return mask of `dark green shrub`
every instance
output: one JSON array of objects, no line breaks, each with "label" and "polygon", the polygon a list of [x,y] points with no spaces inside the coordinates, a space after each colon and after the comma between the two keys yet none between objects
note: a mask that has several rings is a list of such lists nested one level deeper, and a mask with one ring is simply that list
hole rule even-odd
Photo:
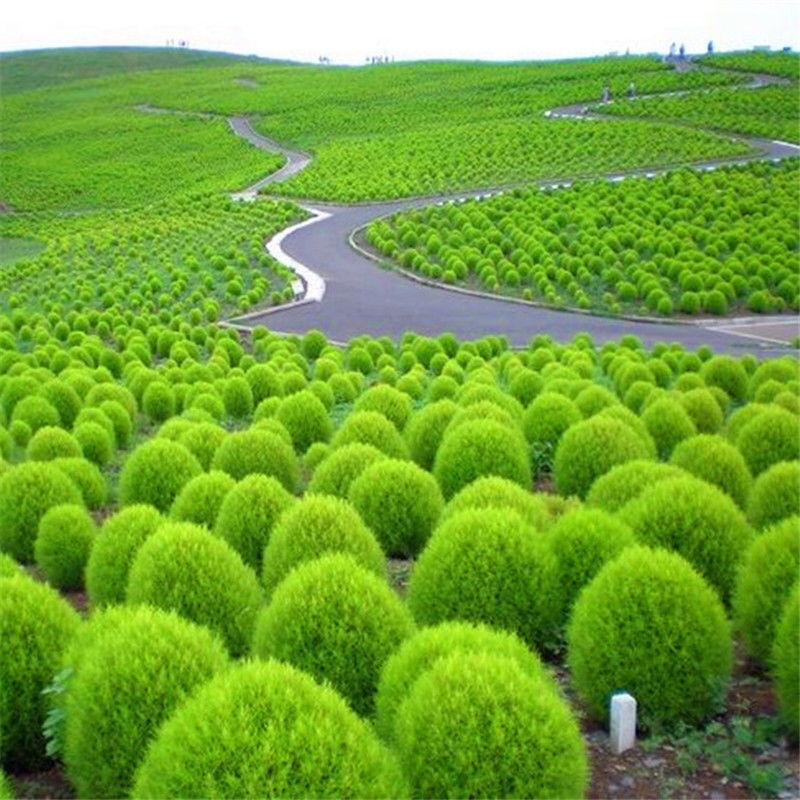
[{"label": "dark green shrub", "polygon": [[271,531],[263,556],[262,583],[268,597],[292,569],[299,564],[332,552],[348,553],[362,566],[382,578],[386,576],[385,556],[375,536],[350,503],[340,498],[326,495],[309,495],[283,512]]},{"label": "dark green shrub", "polygon": [[14,800],[15,795],[9,780],[1,769],[0,771],[0,800]]},{"label": "dark green shrub", "polygon": [[800,569],[800,517],[796,516],[800,509],[795,508],[795,516],[783,520],[755,538],[744,556],[737,576],[732,606],[735,625],[742,634],[746,653],[768,665],[781,612]]},{"label": "dark green shrub", "polygon": [[385,663],[381,673],[376,696],[376,729],[385,741],[392,742],[394,738],[394,727],[397,710],[420,676],[426,672],[440,659],[456,653],[486,652],[496,656],[507,657],[516,661],[524,672],[534,677],[550,680],[549,674],[537,654],[526,646],[514,633],[498,630],[482,624],[454,621],[420,629],[404,642],[400,646]]},{"label": "dark green shrub", "polygon": [[217,449],[227,435],[225,429],[211,422],[198,422],[179,434],[176,441],[188,449],[196,458],[204,470],[209,469]]},{"label": "dark green shrub", "polygon": [[412,407],[412,401],[409,395],[391,386],[383,384],[374,386],[365,391],[356,401],[354,405],[354,412],[365,411],[376,411],[384,415],[397,429],[402,434],[411,415]]},{"label": "dark green shrub", "polygon": [[726,492],[742,509],[746,505],[753,483],[749,470],[739,450],[721,436],[710,434],[700,434],[685,439],[675,447],[670,460],[672,464],[716,486]]},{"label": "dark green shrub", "polygon": [[227,493],[219,509],[214,527],[214,533],[226,541],[257,574],[261,573],[263,554],[276,521],[296,501],[277,479],[267,475],[253,474],[242,479]]},{"label": "dark green shrub", "polygon": [[715,433],[719,431],[722,425],[724,415],[712,392],[705,388],[697,387],[681,393],[678,398],[697,428],[698,433]]},{"label": "dark green shrub", "polygon": [[747,518],[755,528],[759,529],[797,513],[800,508],[800,461],[787,461],[774,464],[762,472],[754,482],[747,501]]},{"label": "dark green shrub", "polygon": [[551,524],[551,520],[546,500],[543,495],[535,494],[510,480],[495,476],[487,476],[473,481],[460,490],[449,502],[443,512],[443,519],[467,509],[502,508],[514,510],[530,525],[538,531],[543,531]]},{"label": "dark green shrub", "polygon": [[459,652],[440,660],[418,678],[396,713],[396,751],[415,797],[500,797],[509,798],[564,797],[577,798],[585,795],[589,764],[578,724],[565,701],[549,688],[548,679],[525,673],[516,660],[486,652],[469,653]]},{"label": "dark green shrub", "polygon": [[530,459],[526,443],[522,434],[493,420],[486,419],[466,422],[454,429],[446,431],[436,455],[433,472],[441,487],[444,497],[449,499],[469,483],[480,477],[491,475],[501,476],[529,489],[532,481]]},{"label": "dark green shrub", "polygon": [[451,399],[442,399],[424,406],[412,415],[404,431],[405,438],[411,459],[424,469],[430,471],[433,466],[436,454],[442,438],[449,424],[458,410],[458,406]]},{"label": "dark green shrub", "polygon": [[172,520],[190,522],[201,525],[213,530],[218,513],[226,495],[236,486],[236,481],[228,474],[216,469],[206,473],[202,473],[189,480],[182,488],[175,499],[170,509],[169,515]]},{"label": "dark green shrub", "polygon": [[142,503],[151,505],[164,513],[168,511],[180,491],[187,482],[202,472],[202,467],[195,457],[183,445],[165,438],[158,437],[149,440],[138,446],[125,461],[121,471],[119,483],[119,498],[122,505],[129,505]]},{"label": "dark green shrub", "polygon": [[59,427],[45,426],[37,430],[28,442],[26,455],[29,461],[49,461],[61,457],[82,457],[81,446],[70,433]]},{"label": "dark green shrub", "polygon": [[735,442],[745,459],[753,476],[757,478],[764,470],[781,461],[792,461],[800,459],[800,421],[796,415],[780,407],[768,406],[741,427]]},{"label": "dark green shrub", "polygon": [[778,703],[779,717],[794,742],[800,738],[800,584],[797,581],[789,592],[778,623],[771,660],[771,675],[773,680]]},{"label": "dark green shrub", "polygon": [[749,380],[747,373],[741,363],[730,356],[724,355],[716,355],[705,362],[701,370],[701,375],[707,386],[716,386],[724,390],[733,401],[743,401],[747,395]]},{"label": "dark green shrub", "polygon": [[344,445],[357,442],[371,445],[392,458],[408,458],[408,450],[402,436],[395,426],[382,413],[375,411],[359,411],[350,413],[335,434],[332,440],[332,448],[338,448]]},{"label": "dark green shrub", "polygon": [[261,474],[275,477],[289,493],[295,491],[299,478],[299,466],[294,450],[277,434],[255,428],[244,431],[240,431],[228,434],[218,447],[211,462],[211,468],[228,473],[238,481],[251,474]]},{"label": "dark green shrub", "polygon": [[304,670],[320,681],[327,681],[344,696],[359,714],[372,713],[379,674],[385,660],[412,632],[413,624],[407,610],[386,582],[360,565],[348,554],[334,553],[300,564],[275,589],[270,603],[260,612],[253,641],[253,652],[261,658],[276,658]]},{"label": "dark green shrub", "polygon": [[43,691],[51,682],[59,668],[63,652],[79,628],[80,619],[72,607],[51,588],[21,575],[0,578],[0,711],[3,719],[0,728],[0,764],[6,769],[20,770],[41,767],[45,761],[45,741],[42,729],[47,712],[47,701]]},{"label": "dark green shrub", "polygon": [[96,527],[93,520],[83,505],[65,504],[51,507],[41,518],[34,546],[34,556],[36,564],[42,571],[47,581],[57,589],[78,589],[84,585],[84,572],[96,533]]},{"label": "dark green shrub", "polygon": [[357,716],[333,689],[319,685],[309,676],[287,664],[271,661],[239,665],[214,679],[197,692],[163,725],[137,772],[132,797],[314,797],[403,798],[409,795],[394,756],[381,745],[368,723]]},{"label": "dark green shrub", "polygon": [[691,418],[677,398],[670,396],[662,396],[647,405],[641,416],[649,432],[656,444],[659,458],[663,460],[668,460],[673,450],[678,443],[696,434],[697,430]]},{"label": "dark green shrub", "polygon": [[72,434],[79,445],[83,456],[87,459],[101,467],[107,465],[113,456],[115,445],[113,435],[102,425],[93,421],[83,421],[76,425]]},{"label": "dark green shrub", "polygon": [[434,532],[416,564],[408,585],[408,607],[419,624],[430,625],[449,620],[466,620],[516,632],[530,647],[541,648],[552,644],[562,608],[563,594],[557,582],[557,566],[554,555],[542,539],[516,512],[509,509],[466,509],[445,519]]},{"label": "dark green shrub", "polygon": [[575,600],[580,592],[606,563],[616,557],[622,550],[635,544],[636,540],[631,528],[607,511],[591,508],[578,508],[568,511],[555,521],[548,531],[546,541],[556,558],[558,582],[563,591],[564,601],[562,622],[565,622]]},{"label": "dark green shrub", "polygon": [[632,428],[623,422],[601,413],[570,427],[562,436],[555,452],[554,461],[554,474],[556,489],[564,496],[574,495],[584,499],[595,480],[615,466],[630,461],[649,458],[650,453],[641,436]]},{"label": "dark green shrub", "polygon": [[306,494],[328,494],[343,498],[347,498],[352,481],[368,466],[376,461],[388,458],[386,454],[371,445],[355,442],[330,451],[324,460],[318,465],[306,490]]},{"label": "dark green shrub", "polygon": [[375,534],[383,550],[387,555],[397,557],[415,557],[423,548],[439,518],[444,505],[443,497],[435,478],[431,474],[412,462],[393,459],[381,459],[366,467],[351,483],[348,498],[366,524]]},{"label": "dark green shrub", "polygon": [[85,570],[85,582],[91,608],[124,603],[129,568],[140,546],[165,520],[154,506],[138,504],[123,508],[104,522],[93,544]]},{"label": "dark green shrub", "polygon": [[636,698],[638,723],[642,730],[655,731],[684,724],[695,726],[720,707],[732,667],[732,639],[724,608],[715,592],[685,560],[673,552],[633,546],[605,565],[577,598],[567,632],[568,656],[574,687],[594,718],[607,723],[612,693],[625,690]]},{"label": "dark green shrub", "polygon": [[24,462],[0,474],[0,550],[9,554],[19,562],[30,563],[34,560],[34,544],[40,519],[49,508],[66,503],[81,504],[82,498],[79,489],[64,473],[50,462]]},{"label": "dark green shrub", "polygon": [[262,594],[255,574],[226,542],[203,528],[190,523],[165,523],[141,544],[130,566],[126,591],[126,603],[134,605],[147,604],[177,613],[214,631],[226,644],[230,653],[235,656],[243,654],[249,647],[256,616],[262,601]]},{"label": "dark green shrub", "polygon": [[686,476],[660,481],[647,487],[619,511],[620,518],[630,526],[641,543],[654,547],[662,547],[679,553],[718,591],[723,602],[729,605],[739,565],[753,535],[741,511],[730,497],[715,486],[692,476]]},{"label": "dark green shrub", "polygon": [[283,399],[277,409],[275,416],[278,421],[284,425],[290,434],[293,447],[297,453],[304,453],[315,442],[326,442],[331,438],[333,427],[327,409],[320,399],[311,391],[306,389],[295,393]]},{"label": "dark green shrub", "polygon": [[134,609],[119,609],[113,616],[114,625],[100,623],[83,644],[67,684],[66,696],[61,700],[65,714],[63,754],[67,775],[80,796],[101,798],[129,796],[135,771],[160,726],[192,691],[226,668],[227,656],[220,642],[207,630],[175,615],[150,607]]},{"label": "dark green shrub", "polygon": [[174,388],[164,380],[156,379],[149,383],[142,396],[142,409],[149,419],[156,424],[166,421],[176,413],[176,400]]}]

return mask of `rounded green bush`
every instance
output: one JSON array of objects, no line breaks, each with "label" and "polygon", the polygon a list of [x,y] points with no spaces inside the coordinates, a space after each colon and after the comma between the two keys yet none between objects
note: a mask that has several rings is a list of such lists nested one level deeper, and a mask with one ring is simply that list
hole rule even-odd
[{"label": "rounded green bush", "polygon": [[97,422],[89,420],[81,422],[74,427],[72,434],[79,445],[83,456],[94,463],[101,467],[109,463],[113,455],[115,446],[113,435],[104,426]]},{"label": "rounded green bush", "polygon": [[393,557],[415,557],[423,548],[440,516],[444,505],[443,497],[435,478],[429,473],[413,462],[393,459],[381,459],[366,467],[351,483],[348,498],[368,527],[373,531],[386,554]]},{"label": "rounded green bush", "polygon": [[23,574],[0,578],[0,713],[0,765],[6,769],[20,770],[41,767],[45,761],[45,740],[42,729],[48,710],[48,701],[43,692],[59,669],[63,652],[79,628],[80,618],[70,605],[48,586],[34,581]]},{"label": "rounded green bush", "polygon": [[176,441],[188,449],[196,458],[204,470],[210,469],[212,460],[217,449],[227,435],[225,429],[214,423],[208,422],[198,422],[179,434]]},{"label": "rounded green bush", "polygon": [[580,798],[586,794],[589,762],[578,724],[565,701],[547,688],[548,680],[525,673],[516,660],[486,652],[469,653],[459,652],[441,659],[419,677],[396,713],[396,751],[415,797],[494,797],[513,798],[558,797]]},{"label": "rounded green bush", "polygon": [[151,422],[158,424],[167,420],[176,413],[176,400],[174,388],[164,380],[156,379],[149,383],[142,396],[142,409]]},{"label": "rounded green bush", "polygon": [[121,505],[148,504],[166,513],[185,484],[203,471],[197,460],[184,446],[165,438],[153,438],[138,446],[124,463],[121,471],[119,485],[119,496]]},{"label": "rounded green bush", "polygon": [[235,419],[243,419],[252,415],[254,406],[254,397],[252,388],[245,376],[234,376],[224,380],[222,387],[222,397],[227,414]]},{"label": "rounded green bush", "polygon": [[82,457],[75,458],[55,458],[50,463],[64,473],[79,489],[86,507],[92,510],[97,510],[106,504],[108,497],[108,487],[105,478],[97,465]]},{"label": "rounded green bush", "polygon": [[564,513],[547,531],[547,542],[556,557],[558,581],[564,596],[564,610],[561,622],[565,622],[575,600],[580,592],[606,563],[614,558],[623,550],[636,544],[636,539],[631,528],[608,512],[598,508],[577,508]]},{"label": "rounded green bush", "polygon": [[701,370],[701,376],[707,386],[716,386],[724,390],[731,400],[742,401],[746,399],[749,382],[748,374],[740,362],[730,356],[724,355],[716,355],[705,362]]},{"label": "rounded green bush", "polygon": [[537,396],[527,407],[522,418],[522,426],[524,434],[528,442],[552,456],[561,437],[567,429],[581,420],[582,415],[579,409],[571,399],[559,393],[552,391],[545,391]]},{"label": "rounded green bush", "polygon": [[125,448],[129,445],[133,430],[133,424],[127,411],[123,405],[118,401],[114,400],[104,400],[99,407],[112,423],[116,442],[119,447]]},{"label": "rounded green bush", "polygon": [[289,493],[294,491],[299,479],[299,465],[293,448],[277,434],[255,428],[244,431],[240,431],[228,434],[218,447],[211,462],[211,468],[228,473],[238,481],[251,474],[261,474],[275,477]]},{"label": "rounded green bush", "polygon": [[655,461],[636,459],[614,467],[594,481],[586,497],[586,505],[601,508],[609,512],[614,513],[640,494],[643,489],[662,480],[683,476],[687,473],[676,466]]},{"label": "rounded green bush", "polygon": [[66,503],[81,504],[82,496],[75,484],[59,469],[50,462],[24,462],[0,474],[0,551],[8,553],[19,562],[30,563],[34,560],[34,544],[40,519],[49,508]]},{"label": "rounded green bush", "polygon": [[781,461],[791,461],[800,459],[800,421],[796,415],[778,406],[768,406],[741,428],[735,442],[745,459],[753,476],[757,478],[764,470]]},{"label": "rounded green bush", "polygon": [[164,524],[146,539],[139,548],[130,566],[126,591],[126,603],[133,605],[147,604],[176,612],[184,617],[207,627],[221,637],[234,657],[242,655],[249,647],[256,616],[262,602],[262,594],[255,574],[226,542],[198,525],[177,522]]},{"label": "rounded green bush", "polygon": [[738,572],[732,606],[735,625],[741,631],[746,653],[768,665],[781,612],[793,583],[797,580],[800,567],[800,518],[797,507],[794,516],[783,520],[756,537],[745,554]]},{"label": "rounded green bush", "polygon": [[724,415],[711,390],[699,387],[681,393],[678,398],[695,425],[698,432],[712,434],[718,432],[722,426]]},{"label": "rounded green bush", "polygon": [[673,450],[678,443],[696,434],[697,430],[691,418],[679,400],[675,397],[666,395],[658,398],[648,405],[640,415],[656,445],[659,458],[663,460],[668,460]]},{"label": "rounded green bush", "polygon": [[378,411],[352,411],[336,432],[332,440],[332,448],[338,448],[344,445],[357,442],[371,445],[391,458],[408,459],[408,450],[402,436],[392,422]]},{"label": "rounded green bush", "polygon": [[553,644],[562,609],[563,593],[557,581],[557,565],[553,552],[525,521],[511,509],[487,508],[464,510],[445,519],[434,532],[415,565],[408,586],[407,604],[418,624],[431,625],[450,620],[462,620],[485,624],[515,632],[530,646],[542,649]]},{"label": "rounded green bush", "polygon": [[686,725],[697,725],[720,707],[732,667],[732,643],[730,627],[718,595],[678,553],[633,546],[606,564],[577,598],[567,632],[568,662],[576,691],[596,720],[608,722],[610,697],[617,691],[626,691],[636,698],[638,723],[642,730],[655,731]]},{"label": "rounded green bush", "polygon": [[752,489],[747,499],[747,518],[757,530],[797,513],[800,508],[800,461],[777,462],[762,472],[752,485]]},{"label": "rounded green bush", "polygon": [[328,494],[343,498],[347,498],[352,481],[368,466],[376,461],[388,458],[386,454],[371,445],[355,442],[330,451],[324,460],[318,465],[306,490],[306,494]]},{"label": "rounded green bush", "polygon": [[539,656],[525,645],[514,633],[498,630],[485,625],[459,621],[452,621],[420,629],[401,644],[385,663],[381,673],[376,696],[376,729],[385,741],[392,742],[394,738],[394,728],[397,710],[420,676],[429,670],[439,659],[457,653],[484,652],[513,659],[517,662],[524,672],[536,678],[551,679]]},{"label": "rounded green bush", "polygon": [[334,429],[326,407],[313,391],[306,389],[294,393],[283,399],[277,409],[275,418],[286,427],[290,434],[293,447],[297,453],[305,453],[314,442],[328,442]]},{"label": "rounded green bush", "polygon": [[37,430],[28,442],[26,454],[29,461],[50,461],[60,457],[82,457],[81,446],[70,433],[59,427],[45,426]]},{"label": "rounded green bush", "polygon": [[277,658],[306,671],[319,681],[327,681],[344,696],[358,713],[368,715],[372,713],[379,674],[385,660],[413,632],[413,622],[405,607],[386,582],[360,565],[349,554],[333,553],[298,565],[275,589],[270,603],[260,612],[253,640],[253,653],[262,658]]},{"label": "rounded green bush", "polygon": [[584,500],[595,480],[615,466],[632,460],[648,458],[650,454],[648,448],[639,434],[623,422],[601,413],[572,426],[563,434],[555,452],[554,463],[554,478],[558,493],[565,496],[574,495]]},{"label": "rounded green bush", "polygon": [[94,541],[85,570],[86,588],[91,608],[124,603],[129,568],[140,545],[165,521],[159,511],[152,506],[143,503],[124,507],[104,522]]},{"label": "rounded green bush", "polygon": [[370,388],[359,396],[353,407],[354,412],[365,411],[376,411],[384,415],[397,429],[402,434],[410,418],[412,409],[412,401],[409,395],[391,386],[384,384],[379,384]]},{"label": "rounded green bush", "polygon": [[229,474],[216,470],[198,475],[191,479],[183,486],[170,507],[169,515],[172,520],[190,522],[204,526],[210,530],[214,529],[216,519],[225,497],[236,485],[236,481]]},{"label": "rounded green bush", "polygon": [[211,632],[182,618],[155,608],[144,607],[135,609],[120,609],[114,616],[114,625],[101,625],[86,642],[67,684],[66,696],[61,700],[65,714],[63,754],[67,775],[81,797],[112,798],[129,796],[135,771],[160,726],[190,693],[227,667],[227,655],[222,645]]},{"label": "rounded green bush", "polygon": [[403,798],[409,795],[395,758],[379,741],[368,723],[358,717],[332,688],[319,685],[311,677],[290,665],[270,661],[242,664],[213,679],[182,705],[160,730],[136,774],[132,797],[314,797]]},{"label": "rounded green bush", "polygon": [[4,553],[0,553],[0,578],[11,577],[24,573],[23,567],[10,556]]},{"label": "rounded green bush", "polygon": [[800,583],[796,582],[789,592],[778,622],[771,660],[771,672],[778,703],[779,715],[783,724],[793,741],[800,739]]},{"label": "rounded green bush", "polygon": [[36,564],[42,571],[47,581],[57,589],[78,589],[84,585],[84,572],[96,533],[95,523],[83,505],[65,504],[51,507],[41,518],[34,546],[34,556]]},{"label": "rounded green bush", "polygon": [[284,511],[274,526],[263,554],[262,584],[268,597],[292,569],[302,562],[312,560],[330,552],[348,553],[362,566],[380,577],[386,577],[385,556],[374,534],[366,525],[352,505],[341,498],[325,495],[308,495]]},{"label": "rounded green bush", "polygon": [[405,428],[404,435],[411,459],[424,469],[430,471],[433,467],[435,457],[445,431],[459,408],[451,399],[442,399],[424,406],[413,414]]},{"label": "rounded green bush", "polygon": [[59,426],[61,421],[58,411],[50,402],[40,395],[29,395],[19,400],[15,405],[10,417],[11,422],[19,421],[27,424],[30,428],[32,433],[43,427],[50,426]]},{"label": "rounded green bush", "polygon": [[453,430],[446,431],[436,455],[433,471],[445,498],[450,499],[465,486],[477,478],[490,475],[506,478],[526,488],[530,488],[532,478],[529,452],[523,435],[493,420],[485,419],[465,422]]},{"label": "rounded green bush", "polygon": [[630,526],[642,544],[672,550],[683,556],[719,593],[726,607],[730,601],[741,560],[751,541],[753,534],[742,512],[730,497],[715,486],[693,476],[687,476],[660,481],[647,487],[619,511],[620,518]]},{"label": "rounded green bush", "polygon": [[242,479],[227,493],[219,509],[214,527],[214,533],[226,541],[256,574],[261,574],[263,553],[271,536],[271,532],[280,515],[294,504],[295,500],[276,478],[267,475],[253,474]]},{"label": "rounded green bush", "polygon": [[723,437],[712,434],[700,434],[684,439],[674,448],[670,460],[672,464],[720,488],[734,500],[740,508],[745,508],[753,483],[752,477],[745,461],[739,450]]}]

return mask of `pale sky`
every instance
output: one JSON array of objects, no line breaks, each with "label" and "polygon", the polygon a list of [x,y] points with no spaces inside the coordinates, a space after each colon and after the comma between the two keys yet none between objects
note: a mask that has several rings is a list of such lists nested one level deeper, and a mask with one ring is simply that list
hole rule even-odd
[{"label": "pale sky", "polygon": [[800,0],[528,0],[391,0],[226,0],[217,3],[200,0],[130,0],[119,2],[88,0],[9,0],[0,14],[0,51],[95,45],[163,46],[169,40],[185,40],[193,48],[314,62],[325,55],[334,63],[363,64],[368,56],[384,56],[402,60],[435,59],[530,60],[601,55],[611,52],[666,52],[672,42],[685,44],[688,53],[704,52],[710,39],[717,51],[748,49],[757,46],[800,48]]}]

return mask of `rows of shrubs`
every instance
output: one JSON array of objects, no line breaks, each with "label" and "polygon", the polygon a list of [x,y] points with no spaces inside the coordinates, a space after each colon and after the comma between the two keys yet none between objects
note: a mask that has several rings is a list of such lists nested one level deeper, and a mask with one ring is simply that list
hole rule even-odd
[{"label": "rows of shrubs", "polygon": [[796,160],[779,163],[761,163],[702,172],[682,169],[651,179],[629,179],[619,183],[596,181],[555,189],[530,188],[484,198],[397,213],[370,224],[364,235],[368,243],[391,262],[432,280],[510,296],[554,306],[667,316],[680,315],[777,312],[800,309],[800,278],[797,270],[798,250],[796,185],[799,174]]},{"label": "rows of shrubs", "polygon": [[[283,339],[259,327],[246,342],[227,329],[210,327],[194,355],[178,350],[191,334],[179,330],[167,355],[158,352],[163,329],[129,330],[114,347],[87,333],[76,343],[26,348],[11,319],[4,318],[0,365],[0,762],[11,776],[58,758],[79,797],[373,796],[582,796],[591,770],[578,713],[607,723],[609,696],[622,688],[637,697],[641,733],[699,725],[723,707],[733,667],[734,637],[771,675],[785,732],[797,738],[798,574],[800,567],[800,366],[793,356],[758,361],[663,343],[647,350],[634,336],[597,347],[586,334],[563,344],[542,335],[515,351],[499,336],[468,342],[407,334],[399,341],[361,337],[336,348],[318,331]],[[75,612],[63,593],[85,593],[88,612]],[[562,666],[577,699],[570,702],[554,671]]]}]

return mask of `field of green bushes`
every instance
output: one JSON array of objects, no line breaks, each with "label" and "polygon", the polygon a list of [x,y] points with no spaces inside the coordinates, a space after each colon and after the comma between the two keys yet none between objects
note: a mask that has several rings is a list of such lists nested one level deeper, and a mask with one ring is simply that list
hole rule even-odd
[{"label": "field of green bushes", "polygon": [[[226,128],[225,114],[251,115],[269,136],[312,151],[319,161],[280,191],[362,199],[528,180],[549,173],[637,169],[732,153],[739,147],[711,134],[642,122],[545,120],[546,108],[595,98],[604,82],[658,92],[747,79],[733,73],[674,72],[656,59],[624,58],[526,65],[420,64],[331,69],[190,54],[106,51],[0,56],[4,84],[0,249],[0,798],[44,794],[41,775],[58,772],[61,792],[76,797],[582,797],[589,792],[593,766],[583,728],[608,725],[609,699],[619,689],[637,697],[640,737],[684,736],[727,719],[737,664],[745,657],[773,701],[770,747],[798,739],[798,610],[800,606],[800,364],[795,353],[764,359],[663,342],[647,348],[635,335],[600,345],[585,333],[557,342],[543,332],[516,349],[503,337],[359,337],[335,344],[320,329],[283,337],[262,326],[238,332],[225,319],[290,299],[292,275],[264,253],[264,242],[306,214],[287,199],[236,203],[229,196],[282,162],[248,147]],[[788,163],[742,166],[702,174],[683,168],[651,180],[580,182],[562,189],[522,188],[484,200],[434,206],[377,223],[366,234],[373,246],[432,277],[563,305],[599,304],[605,311],[694,312],[797,310],[797,167]],[[783,790],[781,764],[746,762],[750,791]],[[144,113],[140,104],[213,117]],[[353,159],[346,176],[334,167],[345,152]]]}]

